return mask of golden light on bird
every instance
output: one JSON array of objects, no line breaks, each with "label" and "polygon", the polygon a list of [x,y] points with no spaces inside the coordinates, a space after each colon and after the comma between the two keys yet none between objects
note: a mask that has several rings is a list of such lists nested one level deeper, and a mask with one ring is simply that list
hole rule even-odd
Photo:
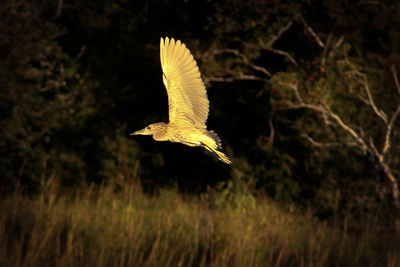
[{"label": "golden light on bird", "polygon": [[180,40],[176,41],[167,37],[165,39],[161,38],[160,47],[160,57],[163,75],[163,82],[166,88],[168,96],[169,112],[169,123],[162,122],[150,124],[146,128],[132,133],[131,135],[152,135],[154,140],[159,141],[168,141],[181,143],[190,146],[200,146],[205,148],[216,156],[220,160],[227,164],[231,164],[229,158],[220,150],[222,149],[221,140],[215,132],[207,130],[206,123],[209,111],[209,101],[207,97],[206,89],[201,78],[197,64],[189,50]]}]

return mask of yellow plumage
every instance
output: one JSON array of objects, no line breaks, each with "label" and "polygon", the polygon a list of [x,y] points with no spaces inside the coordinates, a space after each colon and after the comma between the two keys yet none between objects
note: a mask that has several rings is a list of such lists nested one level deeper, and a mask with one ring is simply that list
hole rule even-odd
[{"label": "yellow plumage", "polygon": [[171,123],[175,122],[180,123],[191,120],[198,126],[206,128],[205,124],[208,116],[209,107],[209,103],[206,92],[206,89],[202,81],[198,67],[192,55],[185,45],[178,40],[177,42],[167,37],[165,41],[161,37],[160,48],[160,58],[162,67],[164,84],[167,90],[169,103],[169,119]]},{"label": "yellow plumage", "polygon": [[153,135],[153,138],[158,141],[166,141],[179,142],[191,146],[202,146],[214,154],[219,159],[227,164],[231,164],[230,159],[219,150],[222,149],[221,142],[217,134],[206,129],[206,122],[209,110],[209,102],[207,96],[206,89],[202,81],[200,73],[197,64],[189,50],[184,44],[171,38],[166,37],[165,40],[161,37],[160,46],[160,57],[163,74],[163,81],[168,94],[169,110],[169,123],[154,123],[141,130],[135,132],[131,134]]}]

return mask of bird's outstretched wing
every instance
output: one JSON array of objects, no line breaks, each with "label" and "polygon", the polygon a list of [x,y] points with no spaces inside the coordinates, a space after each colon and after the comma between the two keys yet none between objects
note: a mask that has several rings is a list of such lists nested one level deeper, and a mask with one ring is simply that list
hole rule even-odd
[{"label": "bird's outstretched wing", "polygon": [[160,46],[160,57],[163,74],[163,81],[168,93],[169,109],[169,122],[177,124],[184,124],[188,122],[193,123],[198,126],[206,128],[205,124],[208,116],[209,108],[209,103],[206,92],[206,89],[202,81],[197,64],[189,50],[184,44],[171,38],[166,37],[165,40],[161,37]]}]

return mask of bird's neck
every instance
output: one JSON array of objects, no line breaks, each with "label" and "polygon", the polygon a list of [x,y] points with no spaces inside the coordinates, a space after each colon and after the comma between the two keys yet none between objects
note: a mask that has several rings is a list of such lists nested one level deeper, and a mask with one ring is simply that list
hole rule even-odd
[{"label": "bird's neck", "polygon": [[157,141],[167,141],[169,140],[168,136],[168,132],[169,124],[163,123],[162,127],[159,128],[157,132],[153,134],[153,139]]}]

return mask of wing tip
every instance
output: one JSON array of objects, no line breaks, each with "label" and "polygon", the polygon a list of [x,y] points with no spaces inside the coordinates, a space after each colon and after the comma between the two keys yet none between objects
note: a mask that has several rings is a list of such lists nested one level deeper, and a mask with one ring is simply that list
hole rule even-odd
[{"label": "wing tip", "polygon": [[166,36],[163,38],[162,36],[160,39],[160,44],[163,46],[181,46],[186,47],[186,46],[180,39],[176,39],[176,41],[173,37],[171,38],[170,38]]}]

